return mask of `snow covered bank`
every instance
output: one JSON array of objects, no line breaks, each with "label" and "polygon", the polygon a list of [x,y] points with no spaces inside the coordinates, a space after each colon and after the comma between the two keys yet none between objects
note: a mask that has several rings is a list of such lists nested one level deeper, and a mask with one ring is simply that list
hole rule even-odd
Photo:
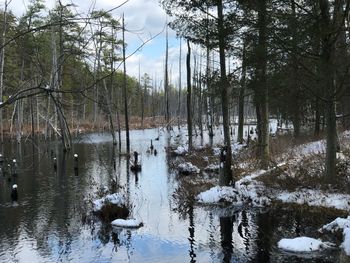
[{"label": "snow covered bank", "polygon": [[238,202],[242,203],[242,200],[238,200],[239,196],[238,192],[232,187],[228,186],[222,186],[224,187],[216,186],[208,190],[197,195],[197,201],[201,203],[206,203],[208,204],[213,203],[217,203],[225,201],[226,202]]},{"label": "snow covered bank", "polygon": [[322,233],[325,229],[327,231],[334,232],[342,229],[349,228],[350,228],[350,216],[346,217],[348,218],[337,218],[333,221],[328,224],[324,225],[320,230]]},{"label": "snow covered bank", "polygon": [[320,240],[308,237],[296,237],[298,238],[288,239],[281,239],[278,243],[278,247],[286,251],[293,252],[311,252],[320,250],[326,248],[330,247],[330,243],[320,241]]},{"label": "snow covered bank", "polygon": [[205,171],[210,172],[219,172],[220,166],[219,164],[211,164],[204,168]]},{"label": "snow covered bank", "polygon": [[[306,204],[310,206],[318,206],[343,210],[350,210],[350,195],[331,193],[327,193],[323,191],[306,189],[294,192],[279,191],[278,189],[271,189],[266,187],[262,182],[255,180],[255,179],[264,174],[271,171],[259,170],[237,181],[234,187],[221,187],[217,186],[210,189],[197,195],[196,200],[201,203],[216,203],[221,201],[234,202],[240,203],[245,202],[252,204],[254,206],[265,206],[270,204],[271,200],[277,200],[288,203]],[[278,165],[279,166],[284,165],[282,164]]]},{"label": "snow covered bank", "polygon": [[300,191],[294,192],[283,192],[277,195],[277,199],[283,202],[288,203],[306,204],[310,206],[319,206],[338,209],[343,210],[350,210],[350,195],[329,193],[326,193],[322,191],[316,190],[305,189]]},{"label": "snow covered bank", "polygon": [[309,143],[303,144],[292,149],[293,152],[298,154],[298,156],[308,156],[312,154],[317,154],[325,152],[325,140],[320,140],[318,141],[311,142]]},{"label": "snow covered bank", "polygon": [[233,203],[236,205],[241,205],[244,203],[249,203],[255,206],[264,206],[270,203],[270,198],[266,196],[266,189],[261,182],[252,179],[254,179],[267,171],[260,170],[252,174],[243,178],[235,183],[235,187],[225,186],[216,186],[208,190],[197,195],[196,200],[200,203],[212,204],[222,202],[228,202]]},{"label": "snow covered bank", "polygon": [[112,226],[118,227],[131,228],[138,228],[142,226],[143,226],[143,224],[140,220],[134,219],[116,219],[111,222]]},{"label": "snow covered bank", "polygon": [[186,145],[182,145],[184,146],[178,146],[177,149],[174,150],[174,153],[177,155],[185,155],[188,151],[188,146]]},{"label": "snow covered bank", "polygon": [[105,204],[112,204],[116,205],[121,206],[125,205],[126,201],[125,197],[123,194],[119,193],[113,193],[115,194],[110,194],[100,199],[93,201],[93,211],[96,212],[100,211]]},{"label": "snow covered bank", "polygon": [[323,226],[320,230],[322,232],[326,230],[327,231],[334,232],[342,229],[343,231],[343,242],[341,245],[341,246],[344,250],[347,256],[350,256],[350,216],[346,217],[348,218],[337,218],[333,221],[328,224]]},{"label": "snow covered bank", "polygon": [[[241,150],[245,147],[246,147],[246,144],[241,144],[237,142],[238,143],[235,143],[231,145],[231,149],[232,155],[236,155]],[[213,147],[213,152],[215,156],[219,156],[222,148],[216,147],[214,149]]]},{"label": "snow covered bank", "polygon": [[178,165],[178,169],[179,173],[184,174],[191,174],[195,173],[196,174],[200,173],[200,169],[191,163],[189,162],[184,162],[186,163],[182,163]]}]

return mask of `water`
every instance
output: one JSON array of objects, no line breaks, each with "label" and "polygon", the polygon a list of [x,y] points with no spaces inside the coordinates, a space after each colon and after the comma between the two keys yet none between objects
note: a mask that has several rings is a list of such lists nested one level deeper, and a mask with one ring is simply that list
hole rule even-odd
[{"label": "water", "polygon": [[[9,182],[9,173],[5,169],[5,176],[0,176],[0,262],[190,262],[338,262],[340,253],[338,249],[312,254],[306,254],[301,257],[280,251],[276,245],[280,238],[302,235],[315,236],[318,228],[334,219],[338,215],[314,209],[280,206],[264,209],[241,208],[231,209],[195,206],[183,211],[178,210],[179,205],[173,195],[179,184],[176,174],[169,169],[165,147],[169,144],[186,138],[185,134],[178,137],[174,133],[171,137],[162,131],[159,141],[154,140],[159,134],[158,129],[131,132],[131,149],[141,153],[142,171],[136,176],[127,169],[128,164],[126,158],[117,154],[111,143],[111,136],[107,134],[99,134],[85,135],[75,141],[72,151],[64,155],[56,144],[46,145],[42,143],[36,146],[28,143],[5,145],[4,155],[10,160],[15,157],[18,163],[18,176]],[[136,230],[112,229],[110,225],[101,223],[98,219],[90,216],[91,206],[90,200],[97,198],[97,193],[106,186],[111,188],[111,179],[115,179],[122,187],[121,191],[126,193],[129,204],[132,208],[132,216],[145,222],[143,227]],[[12,183],[18,183],[19,202],[12,202],[10,196]],[[145,152],[152,138],[158,152],[157,156],[149,155]],[[73,153],[79,154],[79,170],[76,176],[73,167]],[[54,170],[52,160],[53,156],[57,157],[58,169]],[[198,136],[197,144],[204,144],[208,142],[208,138],[200,140]],[[213,144],[221,141],[220,136],[215,136]]]}]

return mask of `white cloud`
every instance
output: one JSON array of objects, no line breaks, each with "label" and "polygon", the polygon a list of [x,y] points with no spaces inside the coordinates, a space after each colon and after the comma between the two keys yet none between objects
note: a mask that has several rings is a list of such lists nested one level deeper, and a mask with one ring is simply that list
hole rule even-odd
[{"label": "white cloud", "polygon": [[[127,60],[127,73],[137,78],[138,76],[139,60],[141,64],[141,75],[148,73],[152,78],[156,77],[159,81],[163,79],[164,73],[165,34],[164,29],[166,22],[166,13],[160,6],[158,0],[130,0],[119,8],[112,11],[112,15],[119,19],[124,14],[125,18],[126,28],[130,31],[126,33],[127,51],[127,55],[129,55],[142,45],[143,41],[148,40],[158,34],[158,36],[150,41],[139,51]],[[63,4],[72,3],[77,6],[76,9],[79,13],[86,15],[91,9],[98,10],[102,9],[106,10],[110,10],[120,5],[126,1],[122,0],[97,0],[93,6],[93,1],[79,0],[62,0]],[[175,33],[169,29],[169,67],[171,71],[174,82],[177,86],[178,80],[178,71],[179,41],[175,39]],[[29,1],[27,0],[11,0],[10,8],[16,16],[22,15],[25,11]],[[55,4],[55,0],[46,0],[45,2],[48,9],[52,8]],[[185,51],[182,52],[183,56],[185,56]],[[186,62],[183,57],[183,64]]]}]

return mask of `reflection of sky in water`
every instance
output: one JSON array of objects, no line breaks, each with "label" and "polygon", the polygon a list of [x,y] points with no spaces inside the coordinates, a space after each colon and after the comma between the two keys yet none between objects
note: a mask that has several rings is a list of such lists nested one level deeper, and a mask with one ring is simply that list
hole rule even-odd
[{"label": "reflection of sky in water", "polygon": [[[196,262],[222,262],[223,255],[221,227],[229,227],[220,224],[220,217],[225,216],[231,227],[231,246],[232,261],[247,262],[256,260],[262,251],[266,254],[273,252],[277,255],[275,244],[281,236],[279,231],[292,231],[290,226],[284,228],[278,221],[284,219],[279,215],[278,220],[269,222],[271,216],[254,210],[241,210],[215,209],[207,207],[195,207],[193,211],[193,244],[191,253],[190,219],[188,214],[184,217],[174,210],[175,206],[172,196],[178,184],[175,175],[168,170],[165,148],[170,141],[171,145],[181,138],[186,138],[185,134],[177,135],[178,131],[176,127],[169,135],[163,130],[154,129],[150,130],[130,131],[131,151],[139,151],[143,169],[137,176],[131,172],[127,172],[126,158],[113,151],[110,134],[98,134],[84,135],[75,142],[72,152],[63,157],[54,145],[46,150],[47,146],[40,148],[40,153],[33,156],[31,147],[25,145],[20,149],[15,150],[16,145],[6,149],[5,155],[16,155],[19,162],[19,201],[17,207],[13,207],[9,199],[11,183],[6,182],[7,177],[0,177],[0,225],[5,227],[0,228],[0,262],[54,262],[58,261],[69,262],[189,262],[194,254]],[[113,232],[109,225],[103,227],[99,221],[82,223],[82,216],[91,205],[87,200],[95,200],[97,190],[109,185],[112,178],[117,180],[128,197],[132,206],[132,216],[142,220],[145,226],[137,230],[117,230]],[[79,154],[79,176],[74,176],[72,161],[73,152]],[[57,155],[58,168],[56,173],[52,167],[50,149]],[[145,153],[151,141],[158,152],[157,156]],[[214,143],[222,140],[222,136],[214,136]],[[203,144],[209,143],[208,138],[204,138]],[[288,217],[285,224],[291,224]],[[216,134],[220,134],[220,129],[216,129]],[[198,135],[197,144],[201,143]]]}]

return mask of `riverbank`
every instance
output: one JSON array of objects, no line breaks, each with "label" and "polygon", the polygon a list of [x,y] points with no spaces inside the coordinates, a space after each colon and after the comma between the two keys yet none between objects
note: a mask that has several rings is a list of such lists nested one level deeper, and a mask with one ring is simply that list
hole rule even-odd
[{"label": "riverbank", "polygon": [[[337,176],[329,180],[324,179],[325,140],[311,141],[285,148],[286,141],[285,137],[273,139],[273,147],[280,150],[275,151],[268,170],[259,170],[259,162],[255,157],[254,148],[254,143],[249,146],[236,144],[233,145],[233,179],[235,183],[230,194],[227,189],[220,190],[213,188],[208,200],[223,200],[227,202],[231,200],[242,202],[246,201],[256,205],[263,206],[272,202],[286,202],[326,207],[344,210],[350,210],[350,132],[343,132],[340,137],[340,143],[342,147],[342,152],[337,154]],[[180,148],[173,151],[178,157],[172,162],[172,167],[176,169],[179,163],[187,162],[195,166],[201,171],[190,178],[183,178],[186,183],[197,187],[190,187],[192,192],[191,197],[198,196],[204,187],[197,181],[201,181],[205,185],[214,187],[217,185],[219,169],[219,148],[198,148],[190,153],[178,150],[187,148],[182,145]],[[217,193],[217,198],[213,197],[214,192]]]},{"label": "riverbank", "polygon": [[[57,136],[60,131],[60,129],[54,126],[50,125],[48,131],[47,130],[46,124],[36,125],[32,126],[30,123],[26,124],[22,124],[20,128],[18,128],[18,125],[12,125],[8,122],[5,122],[4,127],[4,137],[15,140],[19,140],[30,137],[34,133],[35,136],[43,136],[47,133],[51,134],[51,136]],[[86,134],[96,132],[110,132],[110,125],[109,121],[104,119],[105,118],[100,118],[95,122],[88,120],[83,121],[79,120],[69,120],[68,124],[70,132],[72,136],[76,136],[80,134]],[[146,129],[157,128],[161,128],[166,126],[166,122],[164,116],[145,117],[142,122],[141,117],[136,116],[132,116],[129,120],[129,129],[132,130]],[[115,132],[118,132],[118,129],[125,130],[124,116],[120,116],[120,127],[118,127],[117,123],[114,123],[115,127],[114,128]],[[171,122],[172,125],[177,125],[179,120],[174,118]],[[183,119],[180,123],[181,124],[185,123]]]}]

